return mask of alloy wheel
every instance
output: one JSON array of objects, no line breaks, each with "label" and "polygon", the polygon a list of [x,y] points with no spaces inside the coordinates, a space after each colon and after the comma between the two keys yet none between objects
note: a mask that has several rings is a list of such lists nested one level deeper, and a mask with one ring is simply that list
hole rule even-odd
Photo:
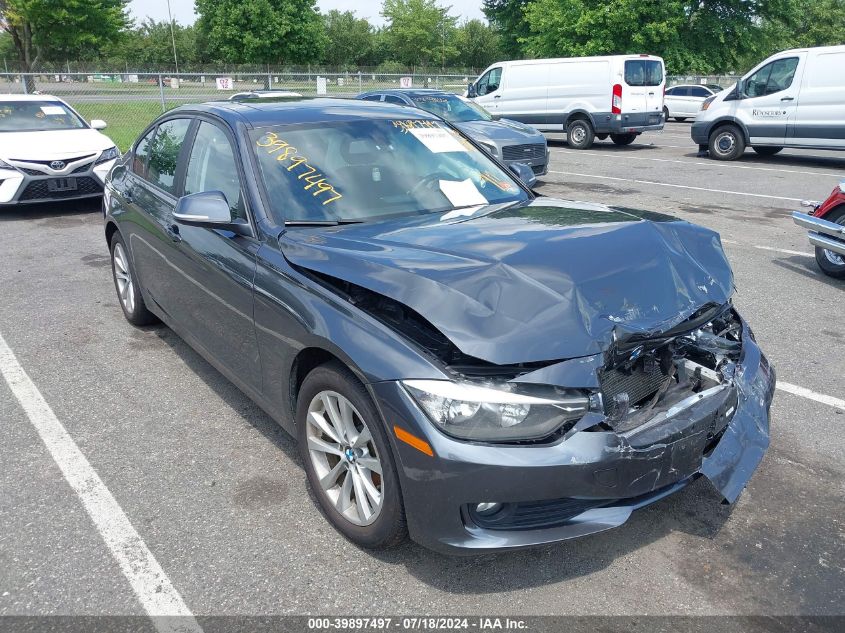
[{"label": "alloy wheel", "polygon": [[135,308],[134,285],[129,265],[128,259],[121,243],[118,242],[114,247],[113,254],[113,268],[119,296],[121,302],[127,313],[132,314]]},{"label": "alloy wheel", "polygon": [[384,481],[382,475],[382,464],[368,424],[349,400],[339,393],[332,391],[320,391],[312,400],[308,408],[306,435],[309,455],[323,492],[340,515],[355,525],[364,526],[372,524],[378,517],[384,501]]}]

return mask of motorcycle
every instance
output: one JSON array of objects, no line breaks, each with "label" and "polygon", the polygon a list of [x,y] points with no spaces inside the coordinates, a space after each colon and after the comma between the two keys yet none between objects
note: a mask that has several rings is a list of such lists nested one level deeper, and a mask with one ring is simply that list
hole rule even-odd
[{"label": "motorcycle", "polygon": [[810,243],[815,247],[815,256],[817,264],[825,274],[836,278],[845,279],[845,179],[832,192],[828,198],[822,202],[812,201],[802,201],[801,206],[810,208],[808,212],[796,211],[792,214],[793,221],[798,225],[809,230],[808,235]]}]

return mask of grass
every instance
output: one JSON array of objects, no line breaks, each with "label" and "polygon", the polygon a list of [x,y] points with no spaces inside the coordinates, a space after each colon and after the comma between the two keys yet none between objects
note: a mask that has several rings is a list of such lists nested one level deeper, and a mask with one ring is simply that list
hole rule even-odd
[{"label": "grass", "polygon": [[[105,120],[109,126],[102,132],[113,140],[121,152],[126,152],[138,136],[149,123],[162,113],[161,104],[157,101],[96,102],[75,102],[71,98],[70,103],[86,120],[97,119]],[[181,104],[175,101],[167,101],[168,108],[174,108]],[[185,102],[192,102],[189,97]]]}]

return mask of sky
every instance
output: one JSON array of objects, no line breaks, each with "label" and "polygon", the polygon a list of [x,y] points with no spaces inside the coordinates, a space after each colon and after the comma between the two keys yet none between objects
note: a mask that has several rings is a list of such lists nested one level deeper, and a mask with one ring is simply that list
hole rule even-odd
[{"label": "sky", "polygon": [[[317,5],[322,12],[326,12],[332,9],[347,10],[355,10],[358,17],[367,18],[373,25],[382,25],[384,21],[380,14],[382,0],[318,0]],[[167,0],[131,0],[129,4],[131,14],[139,22],[148,16],[158,21],[168,20]],[[441,0],[438,4],[452,7],[450,14],[459,17],[461,21],[465,19],[484,19],[481,9],[482,0]],[[182,24],[190,24],[195,21],[194,0],[169,0],[174,20]]]}]

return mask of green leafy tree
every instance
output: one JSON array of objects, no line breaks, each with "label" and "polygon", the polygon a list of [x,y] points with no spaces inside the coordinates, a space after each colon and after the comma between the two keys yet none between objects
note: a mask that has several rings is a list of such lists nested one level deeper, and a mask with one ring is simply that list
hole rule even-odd
[{"label": "green leafy tree", "polygon": [[196,8],[199,18],[196,25],[201,46],[210,52],[216,61],[235,63],[304,63],[318,60],[325,45],[325,37],[323,21],[315,6],[315,0],[196,0]]},{"label": "green leafy tree", "polygon": [[500,36],[494,28],[479,20],[469,20],[458,27],[455,37],[455,47],[458,55],[452,60],[457,66],[482,69],[495,61],[502,59],[502,53],[500,49]]},{"label": "green leafy tree", "polygon": [[[171,36],[171,24],[166,21],[157,22],[149,18],[139,26],[124,33],[119,42],[110,48],[107,53],[110,62],[129,65],[134,69],[157,68],[174,65],[173,43]],[[173,38],[176,44],[176,51],[180,67],[191,65],[200,61],[195,26],[185,26],[175,23],[173,27]]]},{"label": "green leafy tree", "polygon": [[46,60],[57,61],[97,55],[110,44],[118,39],[121,33],[130,24],[126,11],[126,0],[0,0],[0,26],[10,37],[21,67],[26,73],[37,69],[39,63]]},{"label": "green leafy tree", "polygon": [[409,66],[424,66],[430,64],[444,65],[446,60],[454,56],[454,36],[457,19],[447,14],[451,7],[441,7],[433,0],[384,0],[382,14],[388,21],[386,32],[387,43],[392,59]]},{"label": "green leafy tree", "polygon": [[322,61],[327,65],[337,67],[348,65],[363,65],[371,61],[373,56],[373,50],[376,44],[374,30],[367,20],[356,18],[354,11],[344,11],[332,10],[323,17],[327,42]]},{"label": "green leafy tree", "polygon": [[483,0],[483,11],[493,27],[498,33],[501,39],[499,44],[503,57],[510,58],[521,58],[526,55],[522,41],[530,35],[530,27],[525,15],[526,9],[534,0]]}]

